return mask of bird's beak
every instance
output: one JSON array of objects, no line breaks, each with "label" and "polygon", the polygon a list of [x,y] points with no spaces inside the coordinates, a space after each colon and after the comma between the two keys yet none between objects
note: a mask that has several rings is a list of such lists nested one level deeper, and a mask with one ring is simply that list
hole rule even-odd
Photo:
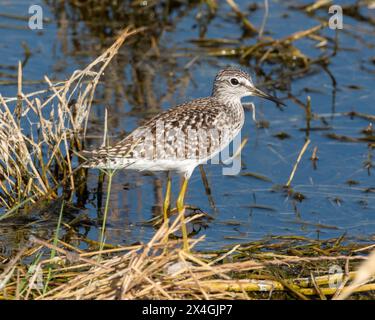
[{"label": "bird's beak", "polygon": [[278,105],[287,106],[284,103],[275,97],[268,94],[262,91],[261,90],[254,87],[253,86],[250,90],[252,94],[252,95],[256,96],[272,101]]}]

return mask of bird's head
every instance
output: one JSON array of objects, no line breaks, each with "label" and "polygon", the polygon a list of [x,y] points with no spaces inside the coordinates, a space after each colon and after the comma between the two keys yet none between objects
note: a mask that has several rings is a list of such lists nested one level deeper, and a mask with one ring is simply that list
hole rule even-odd
[{"label": "bird's head", "polygon": [[217,74],[214,82],[212,96],[230,101],[231,100],[239,100],[244,97],[249,96],[256,96],[273,101],[274,102],[279,105],[286,105],[275,97],[268,94],[255,87],[251,78],[249,74],[237,68],[229,67],[222,70]]}]

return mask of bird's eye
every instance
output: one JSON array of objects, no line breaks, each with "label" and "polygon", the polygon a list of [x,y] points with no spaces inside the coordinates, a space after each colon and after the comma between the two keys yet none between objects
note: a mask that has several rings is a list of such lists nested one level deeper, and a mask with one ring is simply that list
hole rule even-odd
[{"label": "bird's eye", "polygon": [[232,85],[238,85],[239,83],[239,82],[236,78],[232,78],[230,81]]}]

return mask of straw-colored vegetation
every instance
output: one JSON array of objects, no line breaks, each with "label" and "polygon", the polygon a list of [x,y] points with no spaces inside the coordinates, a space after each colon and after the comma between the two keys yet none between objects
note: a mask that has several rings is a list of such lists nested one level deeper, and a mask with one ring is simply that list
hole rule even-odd
[{"label": "straw-colored vegetation", "polygon": [[[84,252],[61,241],[55,244],[36,238],[32,238],[32,246],[26,250],[21,251],[14,259],[10,260],[0,277],[1,284],[0,298],[35,299],[252,299],[256,298],[269,299],[293,298],[302,299],[326,299],[346,297],[350,294],[365,293],[374,291],[373,270],[367,266],[374,264],[373,257],[356,274],[355,267],[362,261],[366,260],[365,253],[370,252],[374,246],[361,246],[357,244],[342,244],[343,238],[325,241],[309,240],[302,237],[275,237],[245,245],[237,245],[226,250],[214,252],[188,254],[182,250],[179,241],[166,240],[166,235],[171,235],[179,229],[177,220],[168,228],[163,224],[148,244],[125,247],[116,247],[99,251]],[[35,260],[30,266],[19,264],[21,257],[40,254],[47,249],[55,251],[56,255],[50,259]],[[352,286],[347,286],[351,279],[361,276],[360,283],[356,280]],[[192,246],[205,238],[191,240]],[[47,277],[49,290],[45,290]]]},{"label": "straw-colored vegetation", "polygon": [[79,168],[76,164],[80,162],[77,152],[82,149],[82,143],[87,127],[88,117],[98,82],[105,69],[126,39],[140,30],[125,29],[114,44],[83,70],[76,70],[68,80],[58,83],[52,83],[46,75],[47,90],[24,94],[22,90],[22,67],[19,63],[18,78],[18,94],[16,98],[5,98],[0,95],[0,192],[0,200],[2,205],[10,209],[1,219],[7,217],[21,206],[29,202],[34,202],[40,198],[49,199],[57,198],[62,191],[69,194],[73,190],[78,187],[80,176],[85,174],[82,169],[78,175],[74,175],[74,167]]}]

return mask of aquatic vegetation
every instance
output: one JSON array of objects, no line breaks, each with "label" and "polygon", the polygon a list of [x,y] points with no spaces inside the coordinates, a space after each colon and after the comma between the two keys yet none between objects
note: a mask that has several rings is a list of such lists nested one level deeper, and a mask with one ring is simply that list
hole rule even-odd
[{"label": "aquatic vegetation", "polygon": [[[354,299],[361,293],[361,298],[371,298],[371,294],[375,289],[375,284],[367,270],[370,261],[360,269],[361,274],[351,271],[367,259],[365,255],[373,249],[374,245],[345,241],[345,237],[320,241],[296,236],[272,237],[247,244],[237,245],[218,251],[188,253],[183,251],[177,241],[165,241],[165,235],[171,235],[178,230],[180,221],[176,220],[168,229],[163,223],[149,243],[130,246],[120,246],[85,252],[59,240],[55,244],[36,238],[31,239],[32,245],[27,251],[23,251],[7,263],[7,267],[0,276],[3,285],[0,289],[0,298],[37,299],[251,299],[320,299],[341,298],[340,293],[348,295],[350,289]],[[44,249],[50,249],[57,253],[49,259],[37,259],[28,267],[18,262],[22,255],[33,253],[39,257]],[[47,278],[50,289],[46,291],[37,286],[38,277]],[[190,240],[192,247],[204,239],[204,237]],[[361,276],[361,281],[348,285],[356,276]],[[17,274],[23,280],[23,284],[18,283]],[[56,266],[52,269],[47,268],[52,262]],[[332,271],[332,261],[336,269]]]},{"label": "aquatic vegetation", "polygon": [[[19,63],[18,76],[18,94],[16,98],[5,98],[0,95],[0,133],[1,141],[0,164],[1,188],[0,199],[3,206],[10,210],[20,204],[24,205],[28,202],[33,203],[39,199],[56,199],[64,191],[64,196],[69,198],[69,194],[75,190],[80,190],[78,184],[82,183],[84,171],[77,166],[82,160],[76,155],[82,148],[82,139],[86,132],[88,118],[97,85],[102,74],[125,40],[140,30],[125,29],[114,44],[83,70],[76,70],[68,80],[54,84],[46,77],[47,89],[26,94],[22,90],[22,67]],[[8,211],[7,215],[14,211]]]}]

